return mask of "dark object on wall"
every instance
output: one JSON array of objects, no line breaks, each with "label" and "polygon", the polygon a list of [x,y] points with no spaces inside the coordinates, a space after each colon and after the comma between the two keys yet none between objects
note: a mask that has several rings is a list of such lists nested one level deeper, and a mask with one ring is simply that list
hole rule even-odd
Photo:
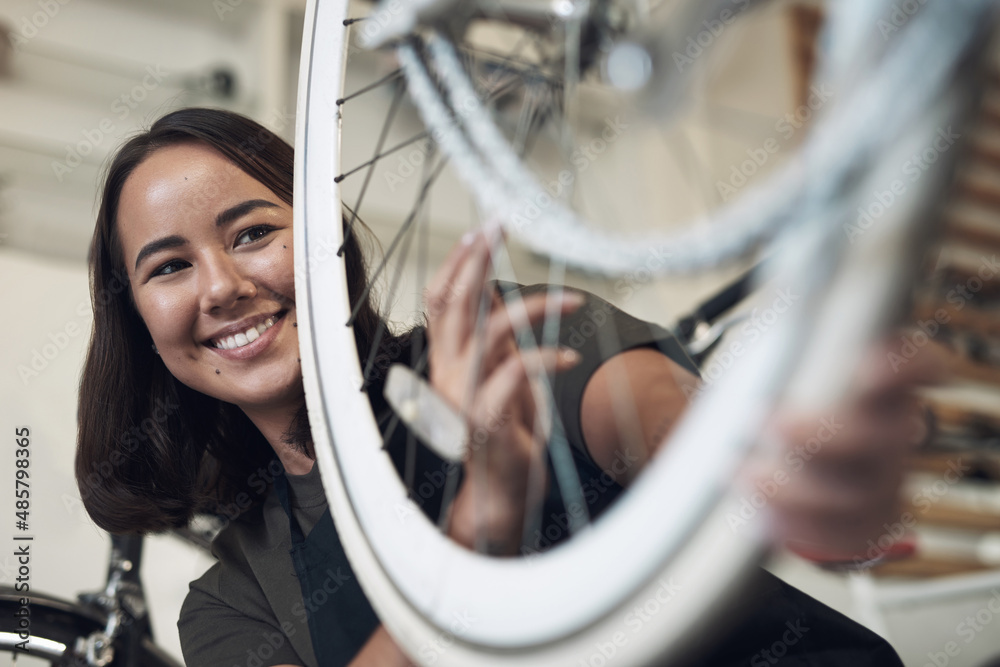
[{"label": "dark object on wall", "polygon": [[792,37],[793,60],[795,68],[796,94],[800,104],[805,103],[809,95],[812,77],[817,59],[817,48],[818,38],[823,25],[824,13],[821,7],[811,0],[804,2],[799,2],[790,8],[790,14]]},{"label": "dark object on wall", "polygon": [[217,99],[230,100],[235,98],[237,91],[237,77],[232,68],[226,65],[212,67],[185,78],[184,87],[191,91]]},{"label": "dark object on wall", "polygon": [[230,99],[235,96],[236,82],[236,75],[228,68],[218,68],[212,71],[210,88],[216,96],[226,99]]},{"label": "dark object on wall", "polygon": [[8,78],[12,75],[13,53],[13,47],[12,30],[8,24],[0,22],[0,79]]}]

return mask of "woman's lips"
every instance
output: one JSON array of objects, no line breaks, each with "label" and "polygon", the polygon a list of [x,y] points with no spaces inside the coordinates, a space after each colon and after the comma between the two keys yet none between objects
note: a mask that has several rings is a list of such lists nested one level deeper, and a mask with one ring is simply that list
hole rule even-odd
[{"label": "woman's lips", "polygon": [[[270,317],[256,327],[252,327],[253,333],[249,333],[250,327],[247,331],[228,336],[221,340],[216,339],[206,344],[211,350],[228,359],[239,360],[249,359],[261,353],[271,344],[278,334],[286,318],[287,310]],[[259,330],[263,328],[263,333]],[[220,343],[224,347],[219,347]],[[235,346],[227,349],[231,345]]]},{"label": "woman's lips", "polygon": [[214,339],[210,341],[213,347],[229,350],[245,346],[249,343],[254,341],[268,329],[272,327],[275,323],[283,314],[279,313],[268,317],[255,325],[249,326],[243,330],[232,334]]}]

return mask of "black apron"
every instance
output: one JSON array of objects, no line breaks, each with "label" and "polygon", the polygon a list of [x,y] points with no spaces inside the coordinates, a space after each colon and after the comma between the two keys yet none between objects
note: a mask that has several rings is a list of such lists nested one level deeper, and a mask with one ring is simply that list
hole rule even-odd
[{"label": "black apron", "polygon": [[289,520],[292,542],[291,555],[306,607],[307,621],[317,662],[322,667],[344,667],[354,658],[377,628],[380,622],[363,592],[346,556],[328,508],[306,538],[291,511],[287,478],[282,474],[275,478],[274,488]]}]

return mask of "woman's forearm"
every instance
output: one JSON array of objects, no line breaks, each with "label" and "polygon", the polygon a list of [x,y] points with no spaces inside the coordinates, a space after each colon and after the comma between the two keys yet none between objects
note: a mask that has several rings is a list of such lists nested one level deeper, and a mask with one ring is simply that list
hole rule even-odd
[{"label": "woman's forearm", "polygon": [[414,664],[399,647],[383,625],[380,625],[372,635],[364,646],[351,662],[349,667],[410,667]]},{"label": "woman's forearm", "polygon": [[679,420],[689,403],[688,396],[697,391],[700,383],[697,378],[659,351],[651,348],[640,348],[620,353],[600,366],[586,385],[581,406],[581,424],[586,447],[597,465],[624,486],[629,484],[645,466]]}]

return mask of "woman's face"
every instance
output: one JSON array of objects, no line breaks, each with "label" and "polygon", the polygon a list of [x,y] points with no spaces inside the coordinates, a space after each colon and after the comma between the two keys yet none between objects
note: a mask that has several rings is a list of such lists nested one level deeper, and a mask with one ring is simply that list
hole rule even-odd
[{"label": "woman's face", "polygon": [[159,149],[138,166],[128,178],[120,195],[117,223],[134,302],[166,367],[179,381],[196,390],[248,410],[271,409],[300,404],[302,395],[293,282],[292,210],[270,190],[208,146],[196,142]]}]

